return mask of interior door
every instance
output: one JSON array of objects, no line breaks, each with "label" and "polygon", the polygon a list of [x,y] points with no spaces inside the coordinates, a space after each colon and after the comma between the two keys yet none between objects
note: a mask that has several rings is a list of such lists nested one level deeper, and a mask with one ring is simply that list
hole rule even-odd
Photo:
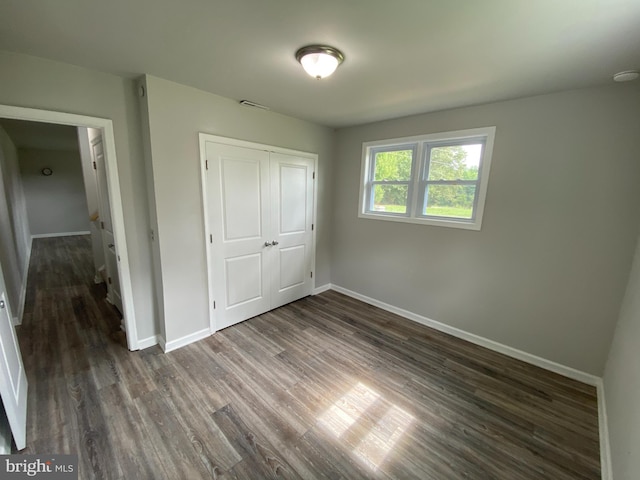
[{"label": "interior door", "polygon": [[99,201],[99,215],[105,258],[105,267],[107,274],[107,298],[113,304],[122,312],[122,303],[118,271],[118,264],[109,202],[109,198],[106,169],[102,136],[100,135],[91,140],[92,155],[96,172],[97,186]]},{"label": "interior door", "polygon": [[271,308],[275,308],[311,294],[312,280],[311,276],[313,239],[312,234],[314,187],[314,161],[307,158],[271,152],[270,159],[272,200],[271,205],[271,218],[272,242],[276,242],[274,249],[273,267],[270,271],[271,275]]},{"label": "interior door", "polygon": [[270,192],[269,187],[269,154],[265,151],[207,142],[206,153],[208,163],[207,180],[209,225],[213,227],[209,240],[212,251],[214,288],[216,292],[215,329],[219,330],[269,310],[269,277],[265,273],[269,271],[270,250],[269,211]]},{"label": "interior door", "polygon": [[10,307],[6,299],[6,290],[2,270],[0,265],[0,393],[14,440],[19,451],[26,447],[26,428],[27,394],[28,387],[26,375],[14,326],[11,319]]}]

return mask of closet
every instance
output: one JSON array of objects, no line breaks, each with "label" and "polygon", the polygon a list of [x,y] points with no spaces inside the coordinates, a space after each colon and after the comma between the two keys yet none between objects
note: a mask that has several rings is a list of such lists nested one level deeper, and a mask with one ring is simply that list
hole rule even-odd
[{"label": "closet", "polygon": [[287,150],[201,134],[201,148],[205,157],[202,171],[203,199],[207,248],[211,325],[212,331],[216,331],[311,294],[313,288],[314,242],[314,192],[316,155]]}]

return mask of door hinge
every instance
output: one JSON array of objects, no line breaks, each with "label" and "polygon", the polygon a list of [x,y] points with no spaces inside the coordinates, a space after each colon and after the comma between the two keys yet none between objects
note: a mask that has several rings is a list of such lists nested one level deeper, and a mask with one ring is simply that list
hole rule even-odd
[{"label": "door hinge", "polygon": [[216,301],[214,301],[213,304],[213,308],[216,309]]},{"label": "door hinge", "polygon": [[205,162],[205,169],[208,170],[208,159],[206,159]]},{"label": "door hinge", "polygon": [[212,234],[210,234],[210,243],[212,243]]},{"label": "door hinge", "polygon": [[313,272],[310,272],[310,277],[313,278]]},{"label": "door hinge", "polygon": [[313,171],[312,178],[315,179],[316,175],[315,171],[314,173]]},{"label": "door hinge", "polygon": [[106,228],[104,226],[104,222],[102,221],[100,222],[101,228],[102,229]]},{"label": "door hinge", "polygon": [[93,169],[96,170],[97,170],[97,166],[95,161],[92,162],[93,166]]},{"label": "door hinge", "polygon": [[313,232],[314,228],[314,224],[312,224],[311,228],[312,227],[311,229]]},{"label": "door hinge", "polygon": [[108,283],[111,284],[112,284],[112,280],[110,276],[108,278]]}]

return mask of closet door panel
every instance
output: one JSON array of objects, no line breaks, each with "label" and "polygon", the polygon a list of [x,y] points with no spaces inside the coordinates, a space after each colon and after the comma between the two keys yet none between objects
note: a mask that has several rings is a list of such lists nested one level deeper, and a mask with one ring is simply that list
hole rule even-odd
[{"label": "closet door panel", "polygon": [[278,291],[281,291],[304,284],[306,277],[306,245],[296,245],[288,248],[282,248],[278,250],[279,262],[278,268],[280,273]]},{"label": "closet door panel", "polygon": [[263,271],[262,266],[263,260],[261,252],[232,258],[225,258],[224,271],[226,298],[226,307],[229,309],[259,299],[263,298]]},{"label": "closet door panel", "polygon": [[276,260],[274,269],[270,271],[272,277],[271,284],[272,309],[311,294],[311,285],[313,201],[313,176],[314,162],[307,158],[275,153],[271,153],[270,161],[271,173],[271,202],[272,220],[271,225],[272,235],[276,243],[275,248]]},{"label": "closet door panel", "polygon": [[212,227],[210,242],[212,253],[213,283],[216,294],[215,329],[219,330],[264,312],[270,308],[268,276],[264,274],[269,268],[268,247],[264,246],[269,234],[270,185],[269,152],[221,144],[206,142],[208,166],[207,177],[209,223]]}]

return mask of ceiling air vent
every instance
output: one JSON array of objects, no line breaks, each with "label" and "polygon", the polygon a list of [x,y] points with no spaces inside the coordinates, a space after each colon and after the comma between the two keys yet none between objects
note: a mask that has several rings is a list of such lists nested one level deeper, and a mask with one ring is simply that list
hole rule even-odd
[{"label": "ceiling air vent", "polygon": [[239,103],[244,106],[256,108],[264,110],[269,110],[269,107],[253,102],[249,100],[241,100]]}]

